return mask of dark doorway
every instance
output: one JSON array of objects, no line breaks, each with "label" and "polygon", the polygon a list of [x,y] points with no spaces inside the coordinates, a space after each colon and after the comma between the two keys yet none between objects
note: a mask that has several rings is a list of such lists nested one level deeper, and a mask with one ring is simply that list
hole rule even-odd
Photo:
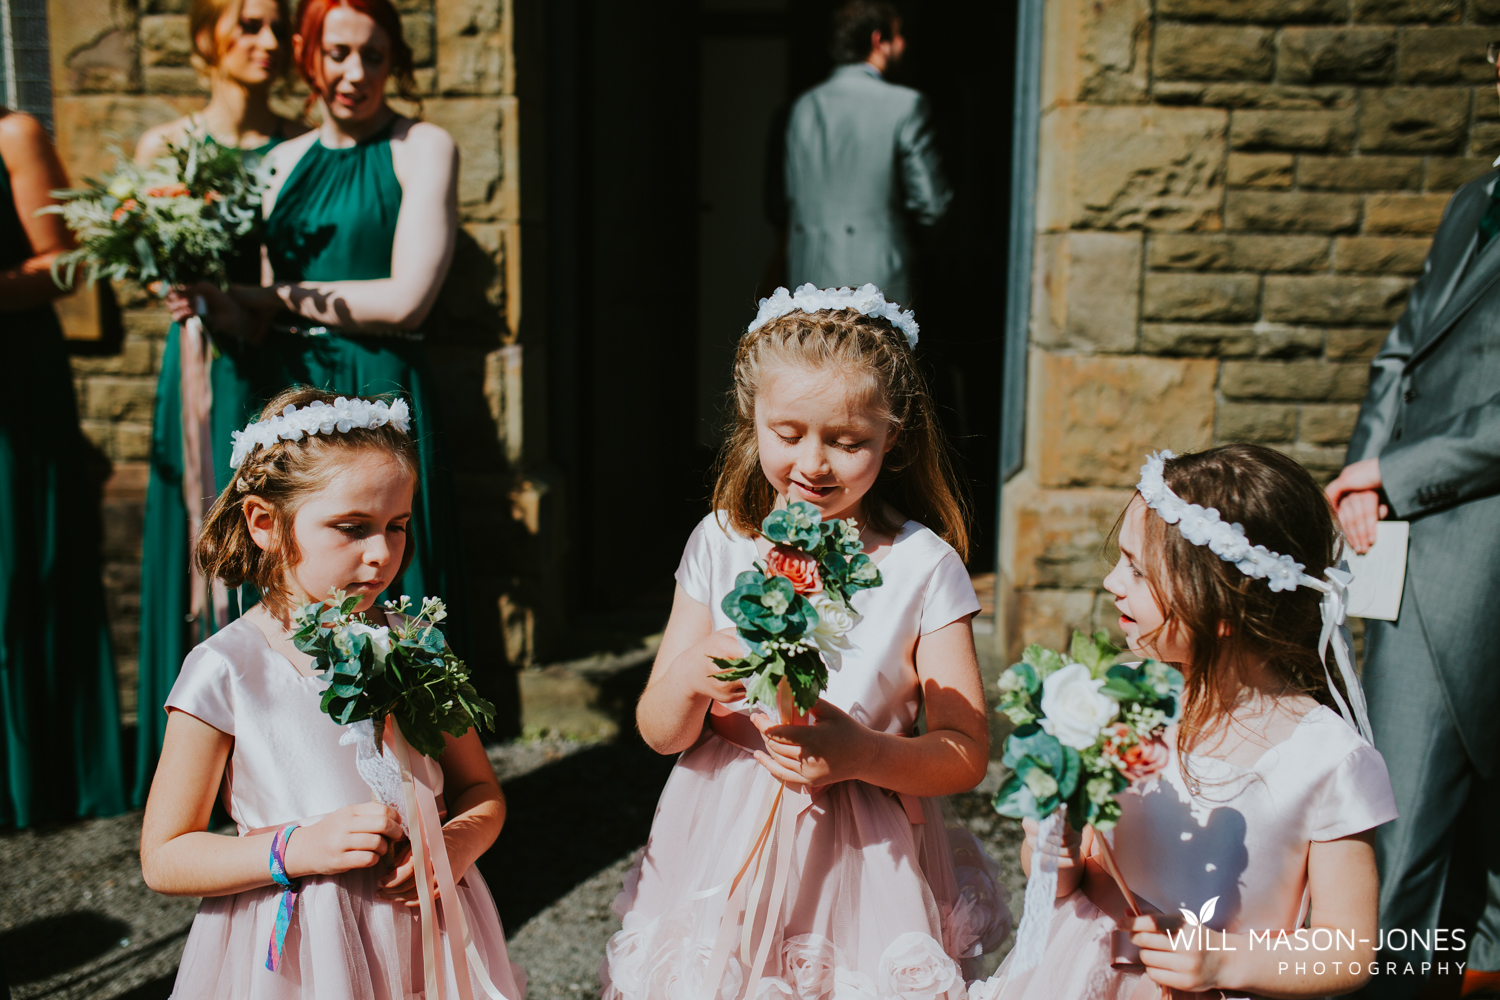
[{"label": "dark doorway", "polygon": [[[779,167],[774,147],[789,101],[827,76],[831,0],[522,0],[517,7],[518,84],[523,110],[522,166],[528,467],[554,477],[566,603],[576,611],[664,613],[681,544],[707,507],[711,461],[720,436],[733,345],[775,272],[775,243],[765,204],[767,181]],[[901,2],[909,54],[891,78],[928,94],[955,200],[946,222],[920,242],[913,305],[923,328],[921,351],[973,497],[976,540],[970,563],[975,572],[993,569],[1015,35],[1014,5],[941,0]]]}]

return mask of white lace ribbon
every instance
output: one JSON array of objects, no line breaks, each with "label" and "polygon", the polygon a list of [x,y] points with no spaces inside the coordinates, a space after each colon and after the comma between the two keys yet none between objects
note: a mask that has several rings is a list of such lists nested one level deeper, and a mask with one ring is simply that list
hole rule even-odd
[{"label": "white lace ribbon", "polygon": [[1060,807],[1041,820],[1032,857],[1031,872],[1026,885],[1023,913],[1007,975],[1013,977],[1037,967],[1045,954],[1057,894],[1059,858],[1063,848],[1063,824],[1065,820],[1065,807]]}]

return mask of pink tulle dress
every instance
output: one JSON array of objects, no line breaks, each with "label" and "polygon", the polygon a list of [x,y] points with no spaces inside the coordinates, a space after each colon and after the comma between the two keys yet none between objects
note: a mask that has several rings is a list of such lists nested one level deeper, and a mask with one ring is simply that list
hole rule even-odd
[{"label": "pink tulle dress", "polygon": [[[1206,926],[1230,933],[1292,931],[1301,926],[1309,906],[1307,864],[1310,843],[1336,840],[1374,828],[1396,817],[1394,797],[1383,757],[1336,712],[1319,705],[1306,713],[1291,734],[1248,768],[1204,756],[1189,755],[1185,782],[1175,750],[1156,784],[1122,794],[1122,818],[1109,838],[1127,885],[1148,910],[1175,915],[1183,908],[1200,915],[1210,900],[1215,900]],[[1012,954],[989,981],[973,986],[969,1000],[1120,1000],[1159,996],[1140,966],[1112,968],[1111,936],[1125,910],[1114,884],[1091,864],[1083,887],[1055,903],[1045,957],[1035,969],[1011,976]],[[1314,952],[1283,950],[1289,961],[1309,961]]]},{"label": "pink tulle dress", "polygon": [[[745,935],[741,916],[751,905],[731,906],[727,887],[754,847],[779,784],[746,749],[760,738],[741,702],[682,754],[659,800],[652,831],[614,906],[624,925],[608,944],[600,975],[605,1000],[797,1000],[901,998],[908,1000],[962,1000],[966,993],[965,965],[998,945],[1010,929],[1010,914],[995,866],[968,831],[945,823],[940,799],[897,798],[863,781],[845,781],[803,794],[786,793],[787,837],[766,851],[763,868],[773,872],[788,850],[785,892],[776,913],[771,911],[773,895],[761,895]],[[854,595],[851,607],[859,616],[823,697],[869,727],[885,733],[911,733],[921,703],[913,653],[921,636],[977,612],[979,604],[959,556],[931,530],[907,520],[879,567],[884,583]],[[714,630],[731,627],[719,603],[758,556],[755,541],[720,527],[712,514],[693,531],[675,578],[686,594],[712,610]],[[722,931],[733,944],[715,990],[706,987]],[[758,953],[767,956],[755,974]]]},{"label": "pink tulle dress", "polygon": [[[332,876],[303,877],[277,972],[265,967],[281,890],[274,885],[202,901],[185,946],[173,992],[177,1000],[408,1000],[425,997],[422,938],[417,910],[376,896],[376,881],[386,870],[380,865]],[[324,681],[302,675],[286,658],[272,650],[255,624],[240,618],[189,652],[166,703],[235,738],[221,794],[241,836],[297,821],[304,826],[343,806],[372,800],[371,790],[355,768],[356,747],[339,743],[346,730],[319,709]],[[523,997],[525,973],[509,961],[497,909],[479,872],[471,866],[456,883],[470,930],[493,983],[510,1000]],[[417,756],[412,766],[427,764],[434,788],[441,792],[442,774],[436,763]],[[452,968],[444,960],[445,997],[457,997]],[[475,978],[475,996],[486,996]]]}]

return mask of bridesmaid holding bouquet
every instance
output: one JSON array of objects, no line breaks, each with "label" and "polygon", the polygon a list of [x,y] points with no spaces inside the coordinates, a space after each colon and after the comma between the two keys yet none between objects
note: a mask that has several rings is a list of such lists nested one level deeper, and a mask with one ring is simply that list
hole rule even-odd
[{"label": "bridesmaid holding bouquet", "polygon": [[[139,660],[139,715],[133,805],[143,805],[164,735],[166,715],[159,711],[189,649],[239,613],[232,594],[218,617],[207,598],[193,599],[204,589],[191,570],[189,552],[205,498],[211,500],[228,480],[230,437],[280,387],[260,345],[247,337],[222,336],[210,326],[213,344],[190,344],[189,368],[208,369],[201,383],[211,388],[211,411],[190,378],[189,403],[207,411],[207,429],[213,455],[211,479],[201,473],[185,480],[182,329],[177,322],[169,330],[156,392],[144,534]],[[206,134],[211,141],[241,150],[247,161],[257,161],[280,142],[307,132],[307,125],[278,116],[270,106],[271,92],[290,64],[290,15],[283,0],[194,0],[188,13],[194,65],[209,81],[210,100],[203,110],[146,130],[137,145],[136,160],[144,165],[167,153],[167,145],[180,143],[191,133]],[[245,238],[226,266],[231,281],[258,283],[261,267],[260,232]],[[174,290],[167,301],[180,312],[186,300]],[[200,509],[190,518],[189,506],[195,498]]]},{"label": "bridesmaid holding bouquet", "polygon": [[[416,555],[387,595],[432,594],[447,600],[457,626],[469,620],[462,612],[461,564],[456,545],[451,473],[441,453],[436,398],[423,341],[425,325],[451,261],[457,228],[458,150],[449,134],[435,125],[401,116],[386,102],[387,83],[393,81],[402,98],[415,100],[411,50],[403,38],[400,15],[389,0],[302,0],[293,55],[322,121],[316,130],[276,146],[266,158],[274,173],[263,205],[267,270],[264,286],[232,285],[227,294],[207,285],[193,289],[207,301],[209,326],[255,336],[266,331],[266,347],[283,385],[306,384],[351,397],[399,394],[409,401],[420,459],[420,481],[409,529]],[[462,656],[465,642],[455,626],[448,638]]]}]

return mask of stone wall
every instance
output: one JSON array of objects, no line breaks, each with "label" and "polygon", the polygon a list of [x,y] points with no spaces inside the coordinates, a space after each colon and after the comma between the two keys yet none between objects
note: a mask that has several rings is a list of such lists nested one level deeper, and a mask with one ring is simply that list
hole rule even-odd
[{"label": "stone wall", "polygon": [[[448,284],[434,313],[430,350],[443,393],[466,523],[476,526],[476,536],[494,540],[498,532],[477,530],[481,525],[510,521],[505,455],[516,450],[519,404],[514,384],[507,393],[505,373],[519,365],[513,332],[519,328],[519,210],[517,105],[512,54],[512,9],[509,0],[399,0],[406,37],[415,53],[423,116],[451,131],[461,151],[460,201],[464,226]],[[191,65],[185,0],[49,0],[57,144],[74,179],[109,169],[114,160],[111,144],[131,150],[143,129],[202,106],[207,92]],[[106,582],[128,717],[133,711],[142,519],[153,403],[168,319],[161,307],[138,290],[120,288],[122,336],[117,349],[74,357],[75,382],[84,431],[113,469],[105,487]],[[477,667],[504,665],[496,608],[507,579],[502,557],[479,544],[470,569],[485,638],[469,656]],[[302,95],[286,93],[280,103],[289,114],[301,106]]]},{"label": "stone wall", "polygon": [[1336,473],[1367,382],[1368,362],[1399,313],[1451,191],[1487,170],[1500,147],[1500,104],[1484,53],[1500,22],[1500,3],[1490,0],[1047,0],[1025,466],[1004,492],[1001,603],[1003,651],[1013,655],[1027,642],[1059,643],[1071,627],[1114,629],[1115,613],[1101,589],[1104,538],[1128,499],[1144,454],[1162,446],[1182,451],[1238,440],[1283,449],[1325,481]]}]

